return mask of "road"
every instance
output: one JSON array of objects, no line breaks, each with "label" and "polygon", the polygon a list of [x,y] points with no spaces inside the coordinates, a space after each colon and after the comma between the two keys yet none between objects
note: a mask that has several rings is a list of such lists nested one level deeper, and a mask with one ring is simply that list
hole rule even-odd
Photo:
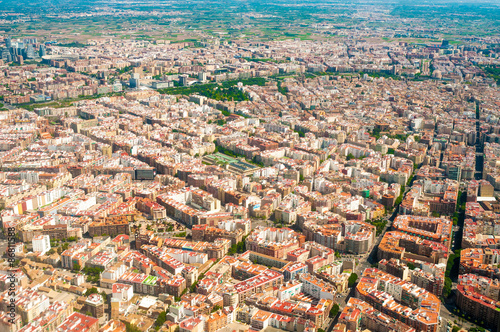
[{"label": "road", "polygon": [[[378,262],[377,258],[377,254],[378,246],[386,232],[391,230],[392,224],[395,218],[397,217],[399,209],[399,205],[394,208],[394,212],[390,215],[385,216],[382,218],[388,222],[382,231],[379,236],[376,237],[374,244],[369,252],[361,255],[357,255],[343,254],[342,258],[356,259],[359,262],[356,264],[353,272],[360,276],[366,268],[372,267],[372,264],[376,264]],[[339,305],[340,309],[339,313],[342,312],[350,298],[354,296],[355,290],[355,286],[349,289],[346,293],[342,294],[340,298],[337,299],[337,304]],[[339,314],[335,319],[329,320],[329,324],[325,332],[331,332],[338,319]],[[411,187],[411,182],[410,185],[406,186],[404,191],[403,196],[404,197]],[[414,176],[414,173],[411,175]]]},{"label": "road", "polygon": [[[373,263],[377,262],[376,255],[378,246],[384,235],[392,227],[392,223],[398,212],[394,212],[392,215],[383,217],[388,222],[378,237],[377,235],[375,242],[370,251],[364,254],[360,255],[346,254],[342,254],[342,259],[354,259],[358,261],[355,267],[353,272],[360,276],[366,268],[371,268]],[[354,296],[355,291],[355,287],[352,287],[335,299],[340,308],[339,315],[345,307],[350,298]],[[335,319],[330,319],[326,320],[324,326],[327,326],[326,332],[331,332],[334,326],[337,322],[339,314]],[[397,211],[397,208],[394,210]]]},{"label": "road", "polygon": [[[360,276],[366,268],[370,268],[374,264],[378,262],[377,257],[377,250],[381,240],[386,232],[391,230],[392,223],[397,216],[398,207],[396,208],[394,213],[390,216],[383,217],[388,223],[381,233],[376,239],[374,244],[370,252],[362,255],[355,255],[343,254],[342,259],[357,259],[359,262],[353,271],[359,276]],[[477,325],[466,320],[454,313],[456,309],[454,295],[446,302],[441,305],[440,316],[442,320],[440,325],[438,331],[443,332],[448,332],[447,324],[449,321],[452,325],[458,325],[466,330],[470,330],[471,327],[478,327]],[[350,297],[354,296],[354,287],[350,289],[348,294],[343,293],[341,297],[336,299],[340,309],[339,313],[343,310]],[[326,332],[331,332],[338,319],[338,315],[334,320],[327,320],[328,326],[327,324]],[[461,238],[457,238],[452,249],[459,249],[461,245]],[[456,290],[456,283],[453,283],[453,290]],[[459,232],[455,232],[456,235]]]}]

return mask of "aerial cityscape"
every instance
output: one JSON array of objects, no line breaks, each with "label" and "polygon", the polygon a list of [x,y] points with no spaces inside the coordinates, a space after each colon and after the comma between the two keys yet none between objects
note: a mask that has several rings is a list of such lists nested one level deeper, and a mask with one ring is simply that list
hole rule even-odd
[{"label": "aerial cityscape", "polygon": [[344,0],[319,1],[303,0],[113,0],[36,0],[30,1],[0,0],[0,332],[362,332],[417,332],[500,331],[500,3],[496,0]]}]

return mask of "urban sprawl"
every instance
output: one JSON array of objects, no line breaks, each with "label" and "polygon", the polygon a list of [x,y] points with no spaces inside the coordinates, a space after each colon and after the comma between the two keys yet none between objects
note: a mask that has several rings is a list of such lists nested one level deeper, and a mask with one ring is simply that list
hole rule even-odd
[{"label": "urban sprawl", "polygon": [[7,33],[0,34],[0,96],[0,206],[2,263],[0,267],[0,332],[125,331],[197,332],[234,331],[344,332],[349,331],[421,331],[496,330],[500,324],[500,92],[491,70],[500,68],[500,37],[471,37],[458,44],[444,39],[419,43],[363,38],[363,30],[346,30],[340,38],[319,40],[300,38],[261,41],[215,38],[183,42],[110,37],[94,38],[74,47],[38,37],[12,37]]}]

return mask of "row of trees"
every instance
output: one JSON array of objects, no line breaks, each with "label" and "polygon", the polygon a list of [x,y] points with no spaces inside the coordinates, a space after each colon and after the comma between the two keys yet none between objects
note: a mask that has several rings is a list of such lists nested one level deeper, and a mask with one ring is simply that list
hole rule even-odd
[{"label": "row of trees", "polygon": [[[281,81],[279,80],[277,83],[278,93],[279,91],[282,95],[286,95],[288,91],[289,90],[281,85]],[[280,110],[280,117],[282,117],[282,114]]]},{"label": "row of trees", "polygon": [[305,137],[305,132],[304,132],[300,130],[293,130],[299,134],[299,137]]},{"label": "row of trees", "polygon": [[367,157],[365,156],[361,156],[357,158],[351,153],[349,153],[346,158],[347,161],[354,159],[358,159],[361,160]]}]

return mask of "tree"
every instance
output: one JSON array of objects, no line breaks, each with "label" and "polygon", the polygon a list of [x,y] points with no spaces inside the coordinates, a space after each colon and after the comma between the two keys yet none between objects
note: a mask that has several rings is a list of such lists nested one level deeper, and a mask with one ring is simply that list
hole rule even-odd
[{"label": "tree", "polygon": [[89,289],[84,293],[84,296],[88,296],[92,294],[99,294],[99,293],[96,287],[93,287]]},{"label": "tree", "polygon": [[73,271],[79,271],[81,270],[81,266],[77,263],[76,262],[73,266]]},{"label": "tree", "polygon": [[374,128],[371,134],[371,135],[377,139],[381,138],[380,137],[380,132],[381,132],[380,128]]},{"label": "tree", "polygon": [[355,156],[351,153],[349,153],[346,158],[348,160],[355,159]]},{"label": "tree", "polygon": [[445,281],[443,288],[443,295],[445,298],[449,297],[449,296],[451,293],[452,284],[452,280],[448,277],[447,278],[446,276]]},{"label": "tree", "polygon": [[141,330],[136,326],[127,322],[125,323],[126,327],[126,332],[141,332]]},{"label": "tree", "polygon": [[198,281],[195,281],[190,287],[189,289],[190,293],[194,293],[196,290],[196,286],[197,288]]},{"label": "tree", "polygon": [[160,328],[166,321],[166,311],[162,311],[158,316],[154,324],[155,328]]},{"label": "tree", "polygon": [[246,236],[241,239],[243,240],[231,246],[228,252],[229,255],[233,255],[237,253],[243,253],[246,251],[246,247],[245,242]]},{"label": "tree", "polygon": [[408,263],[407,265],[410,270],[414,270],[416,268],[414,264],[412,263]]},{"label": "tree", "polygon": [[334,304],[331,309],[329,315],[330,318],[332,318],[336,317],[340,309],[339,305],[338,304]]},{"label": "tree", "polygon": [[93,268],[86,267],[82,270],[83,272],[83,273],[87,275],[87,281],[89,282],[93,282],[97,283],[99,281],[100,277],[100,275],[103,271],[103,269],[95,267]]},{"label": "tree", "polygon": [[217,305],[213,307],[211,311],[211,313],[213,313],[217,311],[222,309],[222,307],[218,305]]},{"label": "tree", "polygon": [[86,311],[85,315],[92,317],[92,313],[90,311]]},{"label": "tree", "polygon": [[358,278],[358,275],[355,273],[351,273],[350,278],[349,276],[348,283],[349,287],[353,287],[356,282]]},{"label": "tree", "polygon": [[454,325],[452,329],[452,332],[458,332],[460,329],[458,326]]}]

